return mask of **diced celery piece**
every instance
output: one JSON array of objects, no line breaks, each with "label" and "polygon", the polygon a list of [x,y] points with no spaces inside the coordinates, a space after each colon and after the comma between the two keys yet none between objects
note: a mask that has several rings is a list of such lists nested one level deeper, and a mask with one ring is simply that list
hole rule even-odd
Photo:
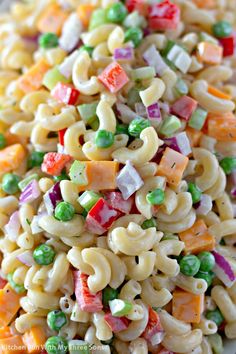
[{"label": "diced celery piece", "polygon": [[109,300],[109,305],[111,312],[114,317],[118,317],[128,315],[131,311],[133,306],[131,302],[125,300],[115,299],[110,301]]},{"label": "diced celery piece", "polygon": [[99,124],[99,119],[96,117],[94,121],[91,123],[90,122],[90,126],[94,131],[98,130],[99,126],[100,122]]},{"label": "diced celery piece", "polygon": [[82,162],[75,160],[77,161],[74,161],[70,168],[69,175],[72,182],[78,185],[83,185],[83,186],[88,184],[88,181],[86,171],[86,164]]},{"label": "diced celery piece", "polygon": [[131,71],[131,76],[132,80],[136,81],[137,80],[142,80],[154,78],[156,73],[154,67],[141,67],[136,69],[135,69]]},{"label": "diced celery piece", "polygon": [[200,32],[199,35],[199,41],[202,42],[207,42],[218,45],[218,40],[212,36],[205,32]]},{"label": "diced celery piece", "polygon": [[82,340],[80,340],[74,339],[76,340],[70,340],[68,344],[69,350],[69,354],[88,354],[92,353],[90,351],[89,344]]},{"label": "diced celery piece", "polygon": [[100,26],[109,22],[107,18],[107,9],[98,9],[94,11],[93,12],[90,19],[89,27],[89,31],[90,31]]},{"label": "diced celery piece", "polygon": [[165,136],[169,136],[176,132],[181,127],[181,123],[180,119],[173,115],[169,115],[171,116],[166,117],[162,124],[160,129],[160,133]]},{"label": "diced celery piece", "polygon": [[179,240],[178,236],[170,233],[165,233],[161,240],[161,241],[168,240]]},{"label": "diced celery piece", "polygon": [[208,112],[201,108],[197,108],[193,113],[191,116],[189,122],[188,120],[188,125],[193,128],[197,130],[201,130],[203,127],[207,117]]},{"label": "diced celery piece", "polygon": [[145,28],[147,24],[146,20],[143,16],[139,15],[138,11],[133,11],[126,17],[123,23],[123,26],[128,28],[131,27],[140,27]]},{"label": "diced celery piece", "polygon": [[96,114],[96,111],[98,103],[97,101],[92,103],[79,105],[77,108],[79,112],[81,117],[85,123],[86,124],[90,124],[97,118]]},{"label": "diced celery piece", "polygon": [[222,354],[224,349],[223,346],[223,342],[221,336],[217,333],[210,335],[207,337],[210,343],[211,347],[213,350],[214,354]]},{"label": "diced celery piece", "polygon": [[184,80],[180,79],[178,79],[174,88],[178,95],[179,96],[187,95],[189,90],[188,91],[188,87]]},{"label": "diced celery piece", "polygon": [[33,174],[29,176],[22,180],[18,183],[18,186],[21,191],[23,191],[28,184],[33,180],[36,179],[34,180],[38,180],[39,178],[38,174]]},{"label": "diced celery piece", "polygon": [[134,86],[136,87],[131,88],[128,92],[127,100],[128,106],[131,106],[129,107],[134,108],[135,103],[141,102],[141,98],[139,94],[139,92],[143,89],[140,87]]},{"label": "diced celery piece", "polygon": [[93,191],[85,191],[78,199],[79,204],[87,211],[89,211],[96,203],[101,197],[101,194],[97,193]]},{"label": "diced celery piece", "polygon": [[45,73],[43,80],[43,85],[49,89],[50,90],[51,90],[55,87],[58,82],[65,83],[69,83],[70,81],[70,79],[68,79],[60,73],[60,72],[57,66],[55,66],[55,67]]},{"label": "diced celery piece", "polygon": [[168,53],[167,55],[167,59],[173,63],[182,73],[187,73],[188,70],[191,64],[192,60],[188,53],[180,46],[175,44]]}]

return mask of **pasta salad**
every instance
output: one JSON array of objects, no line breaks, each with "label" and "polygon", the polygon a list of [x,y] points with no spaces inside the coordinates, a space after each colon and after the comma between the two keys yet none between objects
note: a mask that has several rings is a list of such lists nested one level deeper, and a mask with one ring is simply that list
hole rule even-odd
[{"label": "pasta salad", "polygon": [[0,354],[149,354],[171,354],[176,353],[223,354],[223,338],[236,339],[236,119],[235,114],[236,92],[236,17],[234,0],[123,0],[31,0],[14,3],[9,12],[0,14],[0,276]]}]

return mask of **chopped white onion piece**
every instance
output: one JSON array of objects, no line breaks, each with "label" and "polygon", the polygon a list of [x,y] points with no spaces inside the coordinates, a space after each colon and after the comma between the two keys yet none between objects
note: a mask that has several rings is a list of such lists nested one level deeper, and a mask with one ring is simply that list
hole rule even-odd
[{"label": "chopped white onion piece", "polygon": [[154,45],[151,45],[143,54],[143,59],[146,61],[148,65],[154,67],[157,74],[161,76],[168,67],[167,65]]}]

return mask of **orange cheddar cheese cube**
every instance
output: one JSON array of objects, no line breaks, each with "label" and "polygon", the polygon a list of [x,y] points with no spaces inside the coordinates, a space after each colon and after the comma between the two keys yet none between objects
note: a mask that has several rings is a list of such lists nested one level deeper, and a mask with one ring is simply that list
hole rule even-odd
[{"label": "orange cheddar cheese cube", "polygon": [[205,223],[202,219],[198,219],[191,228],[180,233],[179,234],[179,239],[185,243],[184,253],[186,254],[190,253],[195,254],[197,254],[202,251],[210,251],[214,249],[215,243],[215,239],[208,231],[207,227]]},{"label": "orange cheddar cheese cube", "polygon": [[7,326],[3,327],[1,327],[0,330],[0,339],[8,338],[13,336],[12,331],[11,333],[11,328]]},{"label": "orange cheddar cheese cube", "polygon": [[22,163],[25,156],[25,151],[22,145],[20,144],[15,144],[10,146],[9,146],[1,150],[0,151],[0,175],[4,175],[3,174],[11,171],[18,168],[21,164]]},{"label": "orange cheddar cheese cube", "polygon": [[42,82],[45,74],[50,68],[50,66],[45,59],[42,58],[27,71],[24,75],[19,78],[18,85],[20,89],[26,93],[28,93],[37,90],[42,86]]},{"label": "orange cheddar cheese cube", "polygon": [[220,46],[212,43],[206,42],[201,42],[198,44],[197,51],[197,57],[199,61],[207,64],[216,65],[221,63],[223,55],[223,48]]},{"label": "orange cheddar cheese cube", "polygon": [[22,295],[17,294],[10,286],[8,283],[4,288],[0,290],[0,327],[3,327],[8,325],[14,317],[20,308],[20,299]]},{"label": "orange cheddar cheese cube", "polygon": [[26,354],[27,352],[22,340],[22,336],[20,335],[17,335],[3,339],[0,339],[0,354]]},{"label": "orange cheddar cheese cube", "polygon": [[112,190],[116,188],[116,178],[119,166],[119,163],[114,161],[85,161],[86,169],[86,175],[88,180],[88,184],[83,186],[79,186],[79,191],[84,191],[89,189],[97,191],[102,190]]},{"label": "orange cheddar cheese cube", "polygon": [[46,339],[46,336],[44,332],[44,329],[39,327],[32,327],[29,331],[25,332],[22,338],[25,345],[27,349],[29,354],[39,354],[41,353],[41,349],[45,343]]},{"label": "orange cheddar cheese cube", "polygon": [[45,8],[45,10],[41,15],[37,24],[37,27],[40,32],[45,33],[49,32],[54,33],[59,36],[61,33],[63,25],[66,20],[68,16],[68,15],[65,10],[61,8],[58,4],[54,3]]},{"label": "orange cheddar cheese cube", "polygon": [[79,18],[84,26],[85,27],[87,27],[89,24],[90,19],[92,12],[97,8],[94,5],[90,4],[80,4],[77,9],[77,14]]},{"label": "orange cheddar cheese cube", "polygon": [[227,142],[231,142],[236,141],[236,117],[233,116],[232,118],[222,115],[222,117],[214,116],[216,117],[210,116],[208,114],[207,125],[207,134],[212,137],[218,140],[219,141]]},{"label": "orange cheddar cheese cube", "polygon": [[200,322],[201,314],[203,310],[204,302],[204,294],[200,294],[198,295],[178,289],[173,292],[172,305],[172,314],[176,319],[189,323],[198,323]]},{"label": "orange cheddar cheese cube", "polygon": [[167,147],[164,152],[157,170],[157,175],[160,175],[166,177],[168,183],[175,186],[178,186],[182,178],[184,171],[187,166],[189,159],[185,156],[178,152],[168,147]]},{"label": "orange cheddar cheese cube", "polygon": [[202,137],[203,133],[200,131],[190,127],[186,128],[186,133],[190,142],[191,147],[195,147],[199,145],[201,137]]}]

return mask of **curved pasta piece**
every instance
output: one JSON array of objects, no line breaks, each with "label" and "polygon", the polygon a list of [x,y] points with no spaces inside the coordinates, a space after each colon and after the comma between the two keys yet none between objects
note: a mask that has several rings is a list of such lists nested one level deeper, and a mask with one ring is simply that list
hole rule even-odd
[{"label": "curved pasta piece", "polygon": [[67,259],[66,255],[67,254],[63,252],[59,253],[58,253],[54,260],[52,268],[49,270],[47,280],[45,285],[44,286],[45,291],[50,293],[54,293],[59,290],[62,285],[65,278],[69,270],[69,263]]},{"label": "curved pasta piece", "polygon": [[219,166],[218,174],[217,178],[215,182],[212,186],[212,187],[206,190],[205,193],[207,194],[211,197],[213,201],[222,196],[226,187],[226,185],[227,181],[226,176],[222,168],[220,167]]},{"label": "curved pasta piece", "polygon": [[35,148],[35,150],[46,152],[51,151],[56,151],[57,149],[57,145],[58,139],[56,138],[49,138],[48,136],[50,132],[50,130],[43,128],[38,122],[33,128],[31,135],[31,139],[30,139],[32,144]]},{"label": "curved pasta piece", "polygon": [[74,268],[78,269],[83,273],[90,275],[91,275],[94,273],[93,269],[90,265],[83,261],[83,259],[81,253],[82,249],[83,248],[74,246],[69,251],[67,255],[67,258]]},{"label": "curved pasta piece", "polygon": [[181,353],[188,353],[192,351],[198,347],[201,344],[202,340],[202,332],[199,328],[181,336],[179,336],[168,334],[164,337],[163,342],[162,342],[165,347],[166,348],[171,351]]},{"label": "curved pasta piece", "polygon": [[152,79],[150,86],[144,90],[139,92],[139,94],[143,103],[146,107],[151,105],[160,99],[164,93],[166,88],[166,86],[163,80],[158,78],[153,78],[155,79]]},{"label": "curved pasta piece", "polygon": [[176,233],[182,232],[192,227],[196,219],[196,215],[194,210],[192,209],[191,209],[188,215],[183,219],[177,222],[168,223],[160,221],[158,223],[158,228],[163,231],[165,232]]},{"label": "curved pasta piece", "polygon": [[39,105],[43,103],[46,103],[50,97],[51,97],[49,92],[45,90],[38,90],[40,91],[32,92],[31,92],[25,95],[22,99],[20,103],[20,107],[22,111],[34,114],[37,110]]},{"label": "curved pasta piece", "polygon": [[123,163],[124,165],[128,159],[131,163],[135,165],[145,163],[151,160],[157,151],[160,144],[160,141],[156,132],[154,128],[152,127],[148,127],[143,130],[140,135],[140,139],[143,141],[143,145],[137,149],[136,150],[132,150],[125,147],[121,148],[117,150],[112,153],[112,158],[117,161]]},{"label": "curved pasta piece", "polygon": [[185,192],[177,194],[176,199],[177,197],[177,206],[174,211],[170,214],[169,215],[165,213],[160,209],[157,213],[157,218],[159,221],[173,223],[185,218],[190,212],[192,207],[192,199],[191,194],[187,192]]},{"label": "curved pasta piece", "polygon": [[122,258],[127,268],[127,274],[129,278],[138,281],[142,281],[149,277],[152,274],[154,267],[156,259],[156,253],[151,251],[147,251],[139,254],[138,259],[138,263],[136,263],[135,257],[124,257]]},{"label": "curved pasta piece", "polygon": [[175,276],[179,273],[180,269],[177,260],[169,258],[168,255],[174,255],[178,256],[184,248],[185,247],[184,242],[183,242],[176,240],[166,240],[161,242],[154,246],[154,248],[153,248],[156,253],[156,260],[155,264],[157,268],[165,274],[166,274],[170,276]]},{"label": "curved pasta piece", "polygon": [[141,298],[143,301],[153,307],[162,307],[169,303],[172,299],[172,295],[168,289],[163,288],[160,290],[155,289],[155,285],[152,281],[150,277],[149,279],[145,279],[141,284],[142,287]]},{"label": "curved pasta piece", "polygon": [[217,223],[209,227],[208,231],[215,237],[219,243],[223,236],[224,237],[230,235],[235,234],[236,230],[236,219],[231,219],[233,220],[226,220],[219,223]]},{"label": "curved pasta piece", "polygon": [[87,280],[89,289],[94,293],[96,293],[101,290],[105,288],[109,283],[111,279],[111,270],[110,265],[105,256],[98,251],[100,250],[88,248],[82,250],[81,253],[82,258],[84,262],[88,264],[93,268],[94,272],[94,274],[90,275]]},{"label": "curved pasta piece", "polygon": [[197,100],[200,106],[210,112],[220,113],[224,113],[233,111],[235,107],[235,103],[231,101],[226,99],[222,99],[214,96],[212,94],[208,93],[208,85],[206,81],[202,80],[195,80],[190,87],[190,91],[193,98]]},{"label": "curved pasta piece", "polygon": [[88,76],[88,72],[91,64],[91,59],[89,55],[86,51],[82,51],[78,56],[74,64],[72,74],[72,80],[75,86],[82,94],[87,95],[94,95],[100,92],[102,88],[102,86],[98,80],[96,76],[92,76],[89,80]]},{"label": "curved pasta piece", "polygon": [[127,329],[120,332],[116,334],[117,338],[125,342],[128,342],[137,339],[142,334],[146,327],[148,322],[148,309],[146,305],[140,300],[137,300],[136,303],[142,307],[143,311],[143,318],[139,320],[135,321],[132,321]]},{"label": "curved pasta piece", "polygon": [[86,132],[86,128],[84,122],[80,121],[73,124],[67,129],[65,134],[64,137],[64,144],[66,152],[74,158],[80,160],[88,160],[83,152],[82,147],[79,142],[79,138],[85,134]]},{"label": "curved pasta piece", "polygon": [[110,34],[107,41],[107,45],[109,50],[111,54],[114,54],[115,49],[117,48],[121,48],[123,44],[124,40],[125,37],[124,32],[122,28],[117,26]]},{"label": "curved pasta piece", "polygon": [[216,156],[207,150],[202,148],[194,148],[193,151],[193,155],[195,160],[197,160],[199,164],[203,167],[203,172],[200,177],[196,177],[196,183],[197,185],[203,192],[212,187],[216,181],[218,176],[219,168],[219,164],[217,159]]},{"label": "curved pasta piece", "polygon": [[69,107],[62,108],[61,113],[60,113],[56,115],[53,108],[46,104],[40,104],[38,107],[36,115],[36,120],[40,123],[43,128],[48,129],[51,131],[57,131],[61,130],[70,126],[74,123],[76,119],[75,115],[75,111],[74,107],[69,106]]},{"label": "curved pasta piece", "polygon": [[189,333],[191,330],[191,326],[190,324],[183,321],[177,319],[166,311],[162,309],[160,309],[160,310],[158,313],[162,325],[164,329],[167,333],[168,334],[180,336]]},{"label": "curved pasta piece", "polygon": [[66,236],[69,237],[79,236],[83,230],[84,224],[84,220],[82,216],[80,215],[75,215],[72,220],[66,222],[62,222],[57,220],[52,216],[48,215],[43,215],[39,220],[39,226],[44,230],[50,234],[60,237]]},{"label": "curved pasta piece", "polygon": [[112,108],[111,109],[111,105],[105,100],[100,100],[96,109],[96,114],[99,120],[99,130],[105,130],[115,133],[116,129],[116,118]]},{"label": "curved pasta piece", "polygon": [[104,24],[89,32],[85,33],[81,35],[81,39],[83,40],[84,44],[90,46],[95,47],[102,42],[108,41],[107,40],[108,38],[111,33],[117,26],[113,24]]},{"label": "curved pasta piece", "polygon": [[219,65],[217,66],[210,66],[201,71],[197,76],[197,79],[200,80],[206,80],[209,84],[213,84],[218,82],[222,82],[226,81],[230,79],[233,73],[232,69],[230,67],[223,65]]}]

